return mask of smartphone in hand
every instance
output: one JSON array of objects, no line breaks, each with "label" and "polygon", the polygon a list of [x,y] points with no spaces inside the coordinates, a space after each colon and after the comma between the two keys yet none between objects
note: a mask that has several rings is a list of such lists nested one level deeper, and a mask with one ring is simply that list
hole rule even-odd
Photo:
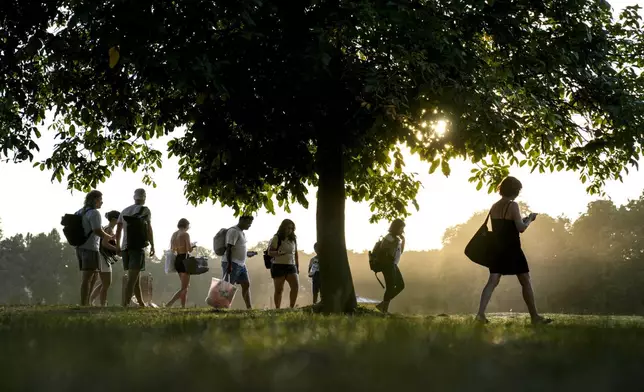
[{"label": "smartphone in hand", "polygon": [[527,217],[523,218],[523,222],[526,223],[531,222],[535,220],[537,215],[539,214],[535,213],[530,213]]}]

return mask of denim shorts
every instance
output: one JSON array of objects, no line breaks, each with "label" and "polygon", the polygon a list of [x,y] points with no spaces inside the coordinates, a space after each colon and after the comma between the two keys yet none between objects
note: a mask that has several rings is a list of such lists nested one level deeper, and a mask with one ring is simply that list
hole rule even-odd
[{"label": "denim shorts", "polygon": [[273,263],[270,270],[271,276],[273,279],[283,277],[294,274],[298,273],[296,266],[292,264],[279,264]]},{"label": "denim shorts", "polygon": [[[232,263],[232,270],[230,274],[230,283],[234,284],[250,282],[248,271],[246,266],[235,263]],[[228,273],[228,262],[222,262],[222,279],[226,277]]]},{"label": "denim shorts", "polygon": [[122,251],[122,257],[124,268],[124,270],[136,270],[145,271],[145,249],[126,249]]}]

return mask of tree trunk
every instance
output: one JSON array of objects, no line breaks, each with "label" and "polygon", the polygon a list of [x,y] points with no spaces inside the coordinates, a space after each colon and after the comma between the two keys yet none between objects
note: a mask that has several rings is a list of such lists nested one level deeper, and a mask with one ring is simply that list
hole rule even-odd
[{"label": "tree trunk", "polygon": [[356,297],[347,255],[345,237],[345,184],[343,162],[343,148],[338,136],[332,132],[319,134],[316,161],[319,179],[317,201],[317,239],[319,251],[321,282],[321,311],[327,313],[353,312],[357,306]]}]

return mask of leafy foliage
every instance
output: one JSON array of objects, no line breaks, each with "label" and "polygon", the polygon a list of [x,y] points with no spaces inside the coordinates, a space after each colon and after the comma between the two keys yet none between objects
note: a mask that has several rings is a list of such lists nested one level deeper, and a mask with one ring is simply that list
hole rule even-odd
[{"label": "leafy foliage", "polygon": [[610,6],[604,0],[544,1],[442,1],[364,0],[342,1],[200,0],[185,2],[78,0],[12,1],[2,5],[0,105],[4,157],[14,151],[16,160],[30,160],[38,125],[48,109],[55,109],[54,129],[60,141],[51,157],[34,165],[53,170],[52,178],[61,181],[66,172],[68,187],[87,190],[105,180],[116,167],[145,171],[144,181],[153,184],[150,174],[160,167],[162,154],[147,143],[185,126],[185,133],[168,143],[169,154],[178,156],[187,199],[195,204],[213,200],[232,207],[236,213],[275,209],[274,201],[288,212],[292,202],[308,207],[308,188],[318,186],[318,235],[322,258],[331,260],[322,270],[323,295],[353,296],[345,253],[343,224],[345,196],[370,202],[374,220],[408,216],[421,184],[404,170],[403,145],[448,176],[450,159],[462,157],[479,164],[470,180],[491,192],[512,164],[529,165],[534,170],[577,170],[591,193],[599,193],[606,179],[617,178],[640,158],[644,123],[644,77],[635,70],[644,64],[644,36],[636,6],[625,9],[619,22],[612,21]]},{"label": "leafy foliage", "polygon": [[[320,134],[337,130],[345,150],[346,194],[354,200],[370,200],[375,219],[406,215],[420,185],[405,171],[400,148],[403,144],[449,176],[449,159],[463,156],[478,164],[471,180],[491,191],[512,164],[527,164],[537,171],[576,169],[590,192],[599,192],[606,178],[617,178],[641,156],[643,99],[642,78],[634,69],[643,65],[641,19],[635,6],[625,9],[619,22],[611,21],[611,9],[605,1],[432,2],[362,1],[323,2],[223,1],[169,2],[39,1],[3,2],[0,92],[3,154],[19,161],[29,159],[39,132],[33,125],[41,123],[47,109],[56,109],[55,131],[60,141],[52,157],[37,165],[51,170],[59,182],[67,172],[68,186],[86,190],[107,178],[116,167],[145,171],[148,184],[162,154],[149,146],[146,141],[187,125],[186,135],[169,143],[170,153],[179,156],[188,199],[197,204],[213,198],[238,210],[274,209],[274,201],[287,210],[293,201],[307,206],[307,186],[317,186],[316,147]],[[432,125],[445,120],[447,132],[438,135]]]}]

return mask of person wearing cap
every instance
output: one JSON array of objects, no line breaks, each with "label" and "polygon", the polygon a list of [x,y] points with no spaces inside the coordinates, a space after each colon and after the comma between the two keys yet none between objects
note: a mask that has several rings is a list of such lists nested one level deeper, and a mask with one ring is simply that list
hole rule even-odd
[{"label": "person wearing cap", "polygon": [[[146,191],[143,189],[136,189],[134,195],[134,204],[124,209],[118,218],[116,235],[117,247],[121,252],[124,268],[127,272],[127,280],[123,291],[122,306],[128,307],[134,294],[141,308],[145,306],[143,301],[141,288],[139,280],[140,272],[145,269],[145,248],[138,249],[128,246],[127,239],[127,223],[124,217],[139,215],[147,222],[147,236],[150,246],[150,256],[154,256],[155,251],[152,226],[151,225],[151,211],[144,205],[146,200]],[[123,234],[122,243],[121,240],[121,234]]]},{"label": "person wearing cap", "polygon": [[[99,297],[100,306],[106,306],[107,293],[112,281],[112,264],[116,261],[115,257],[119,253],[116,247],[116,241],[115,239],[107,241],[102,239],[101,238],[99,251],[100,255],[98,276],[100,280],[93,290],[90,299],[90,305],[94,302],[97,297]],[[113,210],[106,213],[105,217],[108,221],[108,225],[102,228],[104,231],[110,235],[114,235],[114,228],[116,227],[120,212],[115,210]],[[95,274],[94,281],[96,278]]]}]

